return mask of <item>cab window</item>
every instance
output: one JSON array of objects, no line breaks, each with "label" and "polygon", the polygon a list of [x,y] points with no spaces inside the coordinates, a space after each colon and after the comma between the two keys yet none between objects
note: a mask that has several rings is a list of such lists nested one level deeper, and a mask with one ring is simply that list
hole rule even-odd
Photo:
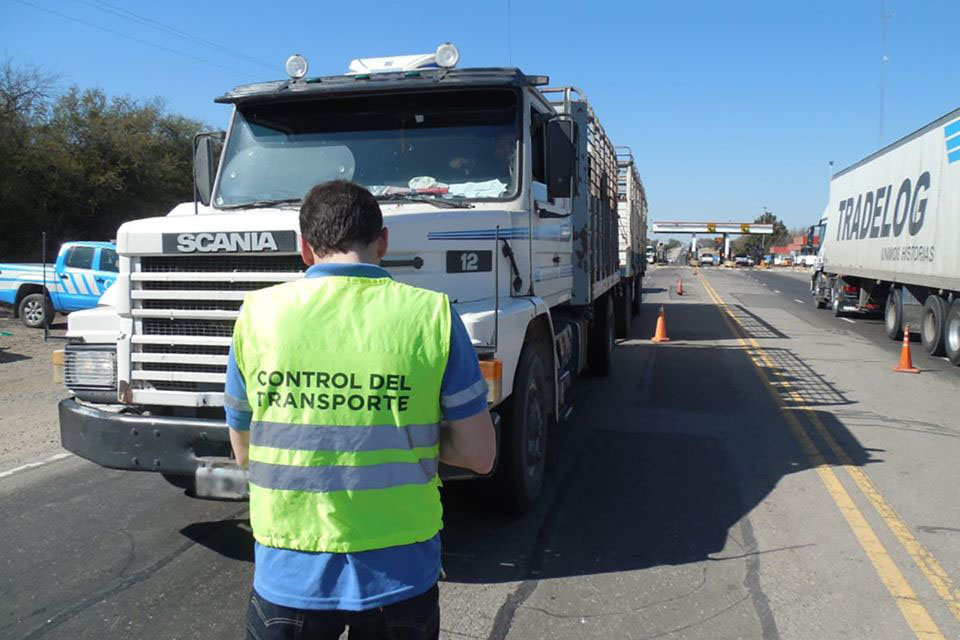
[{"label": "cab window", "polygon": [[86,269],[91,269],[92,267],[95,250],[94,247],[77,246],[70,249],[67,256],[66,262],[66,266],[75,268]]},{"label": "cab window", "polygon": [[105,248],[101,250],[100,263],[100,270],[114,272],[118,272],[118,259],[116,251]]}]

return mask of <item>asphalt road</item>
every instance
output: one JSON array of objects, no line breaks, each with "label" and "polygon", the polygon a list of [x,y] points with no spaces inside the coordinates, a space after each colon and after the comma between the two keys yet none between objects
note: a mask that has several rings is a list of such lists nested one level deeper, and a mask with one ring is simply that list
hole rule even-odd
[{"label": "asphalt road", "polygon": [[[578,380],[573,419],[554,434],[552,464],[543,498],[535,511],[521,518],[504,517],[476,485],[449,485],[444,493],[442,624],[444,638],[882,639],[960,637],[960,511],[956,499],[960,434],[952,415],[959,379],[944,361],[923,362],[920,376],[892,373],[896,354],[877,325],[837,321],[794,291],[806,282],[796,276],[716,269],[695,278],[689,268],[654,268],[645,285],[644,311],[633,327],[633,338],[617,345],[613,378]],[[0,507],[4,545],[0,557],[0,638],[240,638],[252,570],[252,545],[244,503],[193,501],[152,474],[113,473],[72,457],[13,472],[0,466]],[[649,342],[661,304],[671,342],[656,345]],[[683,277],[685,296],[675,294],[676,278]]]}]

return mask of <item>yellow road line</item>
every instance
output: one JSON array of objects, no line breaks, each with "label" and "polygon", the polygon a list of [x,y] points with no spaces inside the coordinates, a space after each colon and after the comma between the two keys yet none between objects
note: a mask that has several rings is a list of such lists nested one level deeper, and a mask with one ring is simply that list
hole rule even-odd
[{"label": "yellow road line", "polygon": [[[946,570],[925,546],[915,537],[906,521],[888,502],[863,469],[854,465],[848,454],[832,435],[816,413],[809,408],[810,403],[788,383],[782,383],[783,388],[787,390],[792,400],[802,405],[796,409],[805,414],[854,482],[874,508],[885,524],[917,566],[939,596],[943,599],[953,616],[960,622],[960,591]],[[763,350],[754,338],[748,336],[749,341],[758,349]],[[774,370],[764,353],[764,358],[772,371]],[[708,282],[704,281],[707,287],[716,292]]]},{"label": "yellow road line", "polygon": [[[758,343],[751,338],[749,343],[743,336],[749,335],[701,273],[700,278],[708,295],[723,313],[724,321],[747,352],[758,376],[787,421],[796,440],[806,455],[870,561],[916,637],[924,639],[938,639],[945,638],[888,552],[820,452],[793,410],[786,406],[779,392],[764,372],[764,368],[774,371],[773,364]],[[788,382],[780,381],[779,386],[794,393]]]}]

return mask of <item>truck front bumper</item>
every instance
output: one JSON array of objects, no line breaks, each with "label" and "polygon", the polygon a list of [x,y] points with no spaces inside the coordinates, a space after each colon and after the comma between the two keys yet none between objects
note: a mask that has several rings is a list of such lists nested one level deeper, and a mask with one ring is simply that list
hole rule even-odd
[{"label": "truck front bumper", "polygon": [[82,404],[71,398],[59,402],[59,415],[62,447],[101,466],[115,469],[152,471],[175,475],[194,476],[203,458],[230,456],[229,432],[225,422],[216,420],[116,413]]}]

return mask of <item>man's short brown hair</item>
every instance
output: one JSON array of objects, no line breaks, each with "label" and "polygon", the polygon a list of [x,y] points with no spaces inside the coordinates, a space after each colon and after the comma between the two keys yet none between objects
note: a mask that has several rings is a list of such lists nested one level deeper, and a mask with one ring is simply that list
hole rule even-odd
[{"label": "man's short brown hair", "polygon": [[318,184],[308,192],[300,209],[299,218],[301,233],[315,253],[321,257],[335,253],[343,253],[355,248],[366,247],[377,238],[383,227],[382,213],[375,197],[366,188],[344,180],[337,180]]}]

